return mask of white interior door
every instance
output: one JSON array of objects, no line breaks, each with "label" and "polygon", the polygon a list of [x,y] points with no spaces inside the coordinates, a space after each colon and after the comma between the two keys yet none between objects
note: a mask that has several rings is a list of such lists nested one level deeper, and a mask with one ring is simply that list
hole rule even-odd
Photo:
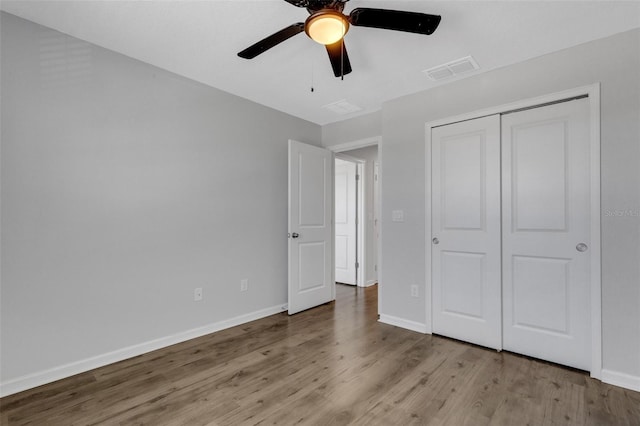
[{"label": "white interior door", "polygon": [[503,349],[587,370],[591,369],[589,248],[590,224],[590,165],[589,104],[587,98],[508,114],[502,116],[503,212]]},{"label": "white interior door", "polygon": [[497,349],[501,348],[500,184],[500,117],[495,115],[432,129],[432,279],[433,331],[439,334]]},{"label": "white interior door", "polygon": [[356,170],[357,166],[355,163],[339,159],[335,159],[335,266],[335,280],[340,283],[356,285],[356,229],[357,225],[356,220]]},{"label": "white interior door", "polygon": [[328,150],[289,140],[289,183],[288,233],[288,313],[293,314],[333,300],[334,296],[333,261],[333,228],[332,224],[333,202],[333,154]]}]

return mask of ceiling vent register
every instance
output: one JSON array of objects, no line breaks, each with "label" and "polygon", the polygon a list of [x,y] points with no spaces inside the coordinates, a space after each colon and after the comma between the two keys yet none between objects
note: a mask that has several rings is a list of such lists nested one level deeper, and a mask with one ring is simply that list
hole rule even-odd
[{"label": "ceiling vent register", "polygon": [[362,108],[356,105],[350,103],[344,99],[323,106],[323,108],[327,109],[331,111],[340,115],[344,115],[356,112],[362,110]]},{"label": "ceiling vent register", "polygon": [[437,81],[449,78],[479,69],[479,67],[475,60],[470,56],[465,57],[422,71],[432,80]]}]

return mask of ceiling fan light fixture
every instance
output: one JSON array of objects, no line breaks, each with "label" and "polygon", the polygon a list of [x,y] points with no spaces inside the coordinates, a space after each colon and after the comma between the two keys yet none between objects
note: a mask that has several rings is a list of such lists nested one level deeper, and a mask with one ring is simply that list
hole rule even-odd
[{"label": "ceiling fan light fixture", "polygon": [[335,43],[342,39],[349,29],[349,23],[346,17],[338,11],[329,9],[325,9],[314,13],[305,21],[305,32],[310,38],[319,43],[325,45],[330,45]]}]

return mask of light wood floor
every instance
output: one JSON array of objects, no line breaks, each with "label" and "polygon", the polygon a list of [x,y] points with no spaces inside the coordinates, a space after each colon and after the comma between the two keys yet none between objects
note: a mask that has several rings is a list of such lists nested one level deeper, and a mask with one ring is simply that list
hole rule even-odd
[{"label": "light wood floor", "polygon": [[437,336],[424,335],[377,322],[377,288],[360,289],[338,285],[338,301],[290,317],[280,314],[170,347],[1,399],[2,425],[248,425],[252,424],[401,425],[590,425],[640,425],[640,393],[603,384],[589,378],[586,373],[507,353],[501,353]]}]

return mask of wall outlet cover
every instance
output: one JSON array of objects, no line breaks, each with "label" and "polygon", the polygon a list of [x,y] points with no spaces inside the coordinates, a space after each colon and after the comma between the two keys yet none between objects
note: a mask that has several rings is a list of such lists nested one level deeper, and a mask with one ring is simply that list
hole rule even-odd
[{"label": "wall outlet cover", "polygon": [[419,297],[418,286],[416,285],[412,285],[411,288],[411,296],[414,297]]}]

